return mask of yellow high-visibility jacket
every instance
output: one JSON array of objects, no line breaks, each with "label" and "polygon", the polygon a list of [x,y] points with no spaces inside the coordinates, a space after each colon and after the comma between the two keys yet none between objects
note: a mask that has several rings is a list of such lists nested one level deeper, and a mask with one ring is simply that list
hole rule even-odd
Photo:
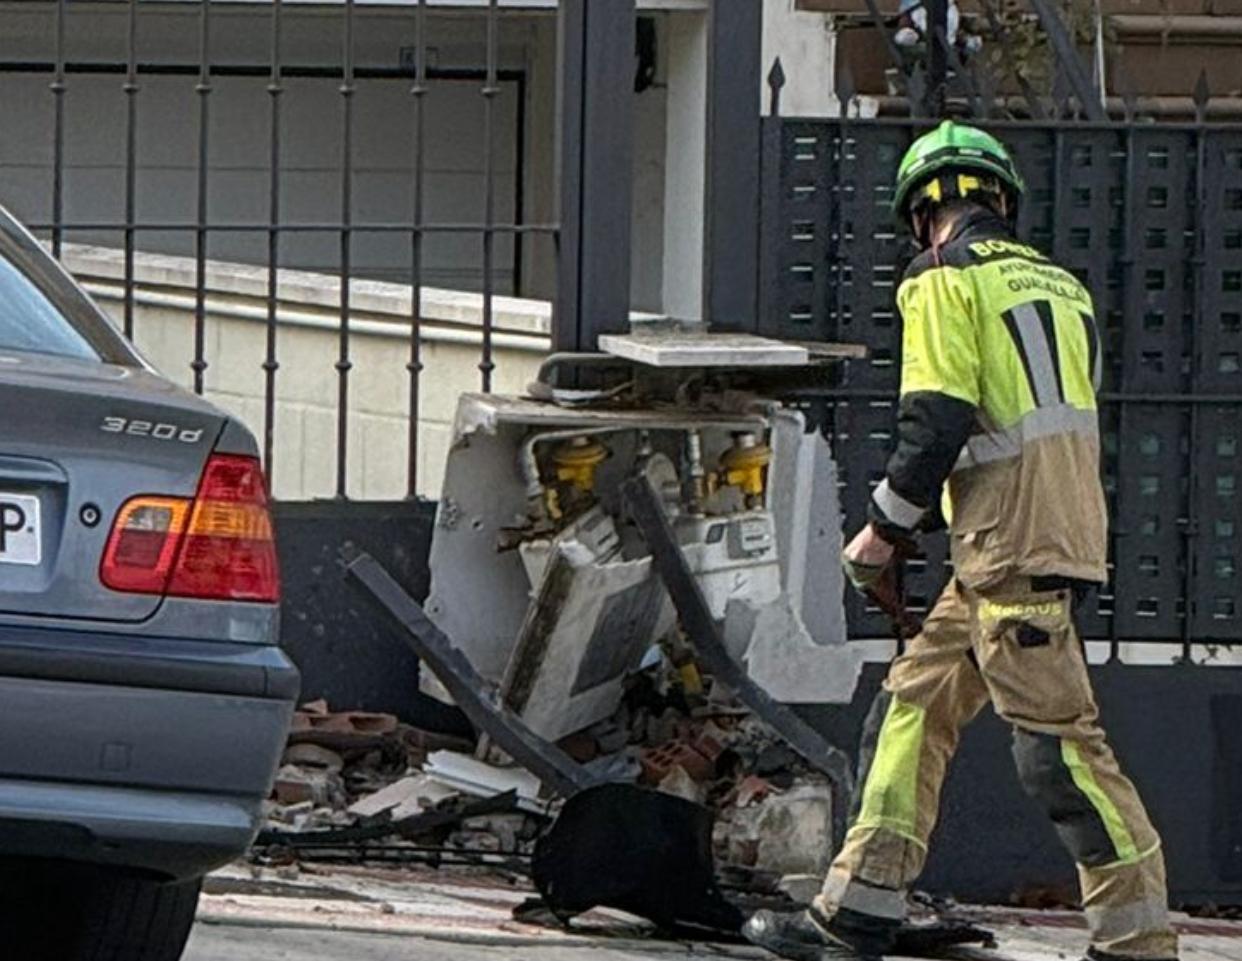
[{"label": "yellow high-visibility jacket", "polygon": [[1099,471],[1099,442],[1096,400],[1101,368],[1100,347],[1091,298],[1081,282],[1033,248],[1017,242],[1001,219],[982,210],[963,219],[939,250],[922,252],[907,269],[896,296],[904,327],[897,445],[871,503],[871,519],[889,539],[911,535],[942,500],[957,578],[976,590],[1014,575],[1057,576],[1095,582],[1105,581],[1107,515]]}]

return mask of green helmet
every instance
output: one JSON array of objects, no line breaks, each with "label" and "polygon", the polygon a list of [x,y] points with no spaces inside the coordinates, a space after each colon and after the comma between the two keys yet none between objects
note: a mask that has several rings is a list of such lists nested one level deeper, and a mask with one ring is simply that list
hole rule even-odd
[{"label": "green helmet", "polygon": [[[907,218],[917,189],[926,186],[932,181],[945,179],[935,176],[948,171],[980,175],[982,189],[987,190],[990,185],[1011,192],[1015,198],[1023,193],[1025,186],[1005,146],[993,136],[978,128],[945,120],[934,130],[918,138],[906,152],[899,166],[893,204],[894,212],[903,219]],[[951,194],[965,197],[967,190]]]}]

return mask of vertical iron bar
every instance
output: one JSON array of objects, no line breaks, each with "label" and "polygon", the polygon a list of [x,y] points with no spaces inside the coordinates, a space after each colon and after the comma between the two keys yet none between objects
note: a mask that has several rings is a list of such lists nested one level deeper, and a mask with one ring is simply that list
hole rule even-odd
[{"label": "vertical iron bar", "polygon": [[484,175],[483,278],[482,355],[480,365],[482,390],[486,393],[491,391],[494,364],[492,354],[493,298],[494,210],[495,196],[493,177],[494,157],[494,109],[496,96],[499,91],[497,84],[497,32],[498,0],[489,0],[486,18],[486,77],[481,93],[484,98]]},{"label": "vertical iron bar", "polygon": [[[525,219],[526,163],[526,104],[527,85],[526,72],[521,72],[516,80],[515,101],[515,138],[514,155],[515,159],[513,224],[522,225]],[[514,237],[512,273],[513,279],[512,296],[521,297],[524,289],[523,273],[524,269],[525,245],[529,242],[532,246],[537,242],[537,237],[528,237],[522,233],[515,233]]]},{"label": "vertical iron bar", "polygon": [[411,91],[413,98],[413,227],[412,232],[410,350],[407,366],[409,377],[409,392],[407,496],[412,499],[417,496],[421,374],[423,367],[421,352],[421,295],[423,260],[424,178],[425,143],[424,105],[427,92],[425,34],[426,0],[419,0],[415,15],[415,81]]},{"label": "vertical iron bar", "polygon": [[194,358],[192,362],[194,392],[202,395],[204,388],[204,374],[208,364],[205,357],[207,228],[208,206],[209,120],[209,100],[211,92],[210,33],[211,0],[200,0],[200,66],[198,79],[195,89],[199,99],[198,163],[197,176],[197,201],[195,243],[196,275],[194,324]]},{"label": "vertical iron bar", "polygon": [[[1123,242],[1123,257],[1121,263],[1121,284],[1122,322],[1120,326],[1120,343],[1113,345],[1122,357],[1122,383],[1115,385],[1119,392],[1126,393],[1125,374],[1130,365],[1126,362],[1126,326],[1131,317],[1130,306],[1137,291],[1136,265],[1137,241],[1135,235],[1137,159],[1137,140],[1133,123],[1127,123],[1125,138],[1125,177],[1122,218]],[[1121,613],[1118,588],[1122,570],[1120,555],[1123,531],[1119,529],[1120,521],[1130,518],[1131,512],[1124,509],[1124,486],[1121,474],[1122,455],[1121,447],[1128,434],[1128,402],[1120,399],[1117,403],[1114,515],[1109,526],[1110,553],[1113,561],[1112,587],[1113,608],[1109,632],[1109,662],[1120,661]],[[1140,322],[1139,311],[1135,311],[1133,321]],[[1097,320],[1097,332],[1105,329]]]},{"label": "vertical iron bar", "polygon": [[137,0],[129,0],[127,46],[127,72],[123,88],[126,98],[127,111],[126,126],[125,224],[124,233],[124,279],[123,330],[126,337],[132,341],[134,336],[134,280],[136,196],[137,96],[138,91],[137,74]]},{"label": "vertical iron bar", "polygon": [[[1188,391],[1197,395],[1202,364],[1200,331],[1205,323],[1206,263],[1206,222],[1208,215],[1208,194],[1206,188],[1207,164],[1206,99],[1196,105],[1195,153],[1196,157],[1194,246],[1192,259],[1193,283],[1193,318],[1186,335],[1190,365]],[[1199,473],[1199,404],[1190,404],[1189,443],[1187,473],[1187,522],[1185,532],[1185,560],[1183,588],[1184,603],[1182,633],[1182,657],[1184,662],[1190,663],[1197,585],[1198,495]]]},{"label": "vertical iron bar", "polygon": [[56,8],[55,39],[55,63],[54,78],[50,86],[54,99],[54,123],[52,205],[52,255],[60,260],[64,230],[60,227],[63,221],[64,123],[64,95],[67,89],[65,70],[65,21],[67,0],[58,0]]},{"label": "vertical iron bar", "polygon": [[944,114],[947,79],[947,61],[945,45],[947,40],[948,0],[927,0],[927,29],[924,39],[926,45],[928,60],[927,73],[927,85],[925,93],[925,112],[928,117],[939,118]]},{"label": "vertical iron bar", "polygon": [[284,90],[281,63],[282,0],[273,0],[271,30],[271,73],[267,89],[270,97],[269,212],[266,338],[266,352],[262,367],[265,377],[264,400],[264,464],[269,493],[272,488],[274,473],[275,400],[276,376],[279,366],[277,351],[278,275],[279,253],[281,126],[281,96]]},{"label": "vertical iron bar", "polygon": [[339,279],[340,283],[339,354],[335,367],[338,373],[338,402],[336,496],[340,499],[347,498],[348,416],[349,373],[352,367],[350,356],[350,285],[352,242],[352,100],[355,89],[354,79],[353,36],[355,0],[345,0],[342,59],[342,83],[339,91],[342,97],[342,122],[343,126],[340,255]]}]

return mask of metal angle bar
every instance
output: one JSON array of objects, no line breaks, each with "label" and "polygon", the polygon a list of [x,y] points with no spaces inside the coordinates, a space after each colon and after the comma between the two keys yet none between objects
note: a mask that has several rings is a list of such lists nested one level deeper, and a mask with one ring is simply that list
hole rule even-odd
[{"label": "metal angle bar", "polygon": [[421,329],[423,254],[425,135],[425,100],[428,92],[426,64],[426,0],[418,0],[415,16],[415,81],[410,92],[413,99],[413,226],[411,232],[411,305],[409,357],[407,363],[409,382],[409,414],[407,428],[407,498],[417,497],[421,374],[424,367],[421,351]]},{"label": "metal angle bar", "polygon": [[273,0],[271,27],[271,71],[267,88],[270,98],[269,159],[269,222],[272,226],[267,233],[268,246],[266,350],[262,368],[264,372],[264,467],[269,493],[273,484],[274,462],[276,373],[279,368],[277,349],[278,276],[280,231],[273,226],[280,222],[281,98],[284,91],[281,58],[283,0]]},{"label": "metal angle bar", "polygon": [[567,797],[598,782],[591,775],[556,746],[537,735],[505,705],[495,685],[479,675],[464,653],[426,615],[421,607],[374,558],[362,551],[352,556],[344,554],[347,578],[400,627],[403,640],[434,673],[468,719],[494,743],[556,793]]},{"label": "metal angle bar", "polygon": [[1031,5],[1038,16],[1058,61],[1078,100],[1081,108],[1090,120],[1098,122],[1107,121],[1107,115],[1098,98],[1090,77],[1080,59],[1074,44],[1058,12],[1050,0],[1030,0]]},{"label": "metal angle bar", "polygon": [[800,756],[830,778],[834,796],[833,811],[834,827],[838,842],[844,837],[854,786],[852,766],[849,756],[829,743],[786,705],[775,700],[755,682],[728,652],[719,629],[664,512],[660,497],[645,476],[633,476],[624,483],[622,493],[630,512],[651,551],[653,562],[677,610],[683,629],[715,679],[729,687],[754,714],[774,729]]}]

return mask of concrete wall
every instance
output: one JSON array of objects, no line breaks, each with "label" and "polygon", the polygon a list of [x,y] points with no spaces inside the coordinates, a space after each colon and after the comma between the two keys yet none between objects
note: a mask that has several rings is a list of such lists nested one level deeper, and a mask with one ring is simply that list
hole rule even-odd
[{"label": "concrete wall", "polygon": [[[280,499],[299,500],[331,496],[335,493],[339,318],[339,285],[333,277],[288,270],[280,272],[275,404],[274,493]],[[357,499],[395,499],[406,494],[410,287],[376,281],[355,281],[352,286],[348,460],[348,495]],[[205,396],[242,420],[261,440],[264,428],[267,270],[214,261],[207,272]],[[431,498],[438,496],[457,398],[461,391],[480,389],[481,296],[424,287],[419,426],[418,493]],[[140,255],[136,265],[135,343],[155,367],[179,384],[191,387],[194,334],[194,260],[166,255]],[[548,345],[549,305],[545,302],[502,297],[495,302],[494,390],[520,393],[533,378]],[[120,324],[123,262],[118,250],[72,246],[65,251],[64,263]]]}]

